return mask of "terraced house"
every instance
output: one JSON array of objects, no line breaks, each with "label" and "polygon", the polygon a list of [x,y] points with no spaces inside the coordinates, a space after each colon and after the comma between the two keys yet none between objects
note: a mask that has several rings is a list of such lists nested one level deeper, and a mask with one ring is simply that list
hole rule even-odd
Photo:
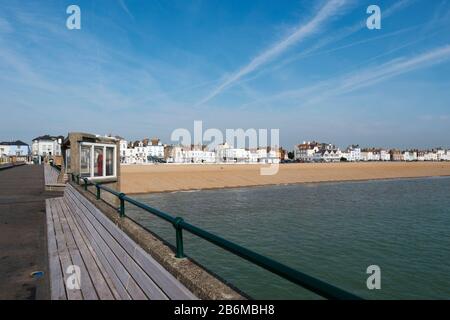
[{"label": "terraced house", "polygon": [[28,144],[20,140],[8,142],[0,142],[0,158],[2,158],[2,162],[19,161],[27,161],[30,154],[30,148]]}]

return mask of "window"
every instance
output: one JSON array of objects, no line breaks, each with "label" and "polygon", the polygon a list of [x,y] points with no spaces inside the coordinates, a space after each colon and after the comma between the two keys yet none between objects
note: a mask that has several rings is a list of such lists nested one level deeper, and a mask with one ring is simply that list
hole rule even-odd
[{"label": "window", "polygon": [[96,177],[103,176],[103,151],[104,147],[99,147],[95,146],[94,149],[94,176]]},{"label": "window", "polygon": [[[112,178],[116,177],[116,146],[114,145],[92,143],[82,142],[80,155],[81,174],[82,177],[89,177],[95,179],[108,178]],[[89,160],[85,159],[89,158]]]},{"label": "window", "polygon": [[66,169],[69,170],[70,170],[71,166],[71,162],[70,151],[71,151],[70,149],[66,149]]},{"label": "window", "polygon": [[90,177],[91,175],[91,146],[81,146],[80,159],[80,175],[83,177]]},{"label": "window", "polygon": [[114,174],[114,165],[113,167],[114,161],[114,148],[108,147],[106,147],[106,176],[113,176]]}]

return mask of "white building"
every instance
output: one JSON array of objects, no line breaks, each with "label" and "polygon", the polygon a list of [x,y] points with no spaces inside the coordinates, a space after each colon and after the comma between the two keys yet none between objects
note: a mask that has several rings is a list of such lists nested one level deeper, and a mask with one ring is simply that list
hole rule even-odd
[{"label": "white building", "polygon": [[55,136],[46,135],[40,136],[32,140],[32,156],[42,158],[40,157],[53,156],[61,156],[61,145],[64,138],[63,136]]},{"label": "white building", "polygon": [[0,143],[0,157],[8,157],[10,153],[10,148],[9,144],[4,143]]},{"label": "white building", "polygon": [[0,142],[0,157],[26,157],[30,155],[30,150],[29,145],[22,141],[18,140],[17,141],[5,142]]},{"label": "white building", "polygon": [[167,162],[174,163],[216,163],[216,153],[212,151],[204,150],[203,151],[203,147],[197,146],[186,147],[184,146],[172,146]]},{"label": "white building", "polygon": [[339,149],[334,149],[336,150],[323,150],[316,153],[315,153],[313,158],[315,162],[339,162],[341,158],[342,154]]},{"label": "white building", "polygon": [[447,158],[447,152],[443,149],[439,149],[436,151],[437,157],[437,161],[445,161],[449,160]]},{"label": "white building", "polygon": [[164,146],[160,143],[159,139],[152,139],[151,144],[148,144],[148,139],[141,141],[137,141],[134,146],[128,145],[127,141],[121,138],[120,143],[120,153],[121,163],[128,164],[142,164],[158,162],[162,161],[164,158]]},{"label": "white building", "polygon": [[418,155],[416,151],[404,151],[403,154],[403,160],[409,162],[413,161],[417,161],[418,159]]},{"label": "white building", "polygon": [[[270,148],[263,147],[256,150],[257,157],[256,162],[259,163],[273,164],[280,163],[280,151],[277,149],[273,150]],[[250,155],[249,161],[247,162],[255,163],[254,159],[255,158]]]},{"label": "white building", "polygon": [[314,141],[312,142],[307,141],[309,142],[304,141],[303,143],[295,146],[294,151],[294,159],[299,161],[306,162],[310,162],[314,161],[315,154],[319,152],[320,150],[320,144]]},{"label": "white building", "polygon": [[432,151],[426,151],[424,155],[424,161],[438,161],[438,156],[436,152]]},{"label": "white building", "polygon": [[216,150],[217,160],[219,162],[229,163],[229,162],[233,163],[237,163],[248,162],[251,157],[250,155],[251,153],[250,151],[242,148],[232,148],[226,141],[225,143],[218,145]]},{"label": "white building", "polygon": [[216,161],[216,156],[215,152],[203,150],[189,150],[185,151],[185,160],[186,158],[188,163],[215,163]]},{"label": "white building", "polygon": [[352,145],[351,147],[350,145],[344,153],[342,153],[342,157],[346,158],[347,160],[348,161],[353,162],[360,161],[362,160],[361,153],[361,148],[357,145]]},{"label": "white building", "polygon": [[382,150],[384,149],[380,150],[380,161],[390,161],[391,159],[390,153],[389,150]]},{"label": "white building", "polygon": [[361,152],[361,161],[380,161],[381,159],[380,151],[378,150],[364,150],[362,151]]}]

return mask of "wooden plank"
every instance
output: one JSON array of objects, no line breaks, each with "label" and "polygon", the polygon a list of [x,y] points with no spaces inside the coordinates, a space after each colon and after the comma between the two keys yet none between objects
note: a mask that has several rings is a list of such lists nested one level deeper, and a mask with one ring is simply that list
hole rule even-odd
[{"label": "wooden plank", "polygon": [[89,229],[86,224],[86,220],[83,215],[79,213],[80,210],[74,204],[72,200],[67,196],[65,196],[64,199],[67,204],[72,207],[71,211],[75,220],[81,228],[83,232],[83,236],[87,239],[86,240],[93,249],[95,253],[99,259],[99,261],[104,268],[106,272],[110,277],[114,287],[119,295],[116,299],[130,300],[132,298],[126,290],[125,286],[122,283],[119,278],[116,274],[112,266],[96,241],[96,239]]},{"label": "wooden plank", "polygon": [[108,275],[104,269],[101,263],[97,264],[96,260],[97,258],[92,248],[85,241],[82,236],[82,230],[74,219],[70,210],[65,201],[62,201],[61,205],[65,207],[62,211],[66,214],[66,218],[71,229],[76,243],[91,278],[99,299],[104,300],[112,300],[119,296],[115,289]]},{"label": "wooden plank", "polygon": [[64,193],[64,201],[71,212],[74,219],[81,231],[81,235],[87,245],[98,262],[97,264],[101,270],[104,277],[106,279],[111,290],[117,300],[131,300],[130,294],[126,291],[125,287],[117,276],[105,255],[100,248],[95,239],[85,224],[83,215],[78,213],[79,210],[68,196],[66,190]]},{"label": "wooden plank", "polygon": [[133,257],[138,264],[159,286],[170,299],[175,300],[198,300],[198,298],[189,290],[177,279],[171,274],[147,253],[141,247],[137,247],[135,253]]},{"label": "wooden plank", "polygon": [[63,273],[58,254],[56,242],[56,237],[54,229],[52,214],[51,210],[50,203],[53,199],[46,199],[46,208],[47,230],[48,247],[49,263],[49,271],[51,299],[54,300],[66,300],[67,298],[64,286]]},{"label": "wooden plank", "polygon": [[[91,279],[90,274],[81,256],[80,250],[75,241],[72,228],[71,230],[68,220],[66,219],[66,215],[67,211],[66,207],[62,205],[62,199],[59,199],[54,202],[57,208],[60,221],[66,239],[66,243],[72,260],[74,265],[80,267],[80,286],[83,297],[83,299],[88,300],[98,300],[98,296],[95,289]],[[66,212],[63,211],[66,209]]]},{"label": "wooden plank", "polygon": [[59,173],[56,169],[51,166],[47,164],[45,164],[44,167],[44,177],[45,185],[50,185],[57,184]]},{"label": "wooden plank", "polygon": [[68,277],[66,273],[69,266],[73,265],[67,246],[66,241],[59,219],[57,212],[57,207],[56,209],[55,201],[52,201],[50,205],[51,205],[56,237],[56,241],[58,250],[58,254],[61,262],[64,278],[64,282],[68,299],[71,300],[81,300],[82,296],[81,291],[77,289],[68,289],[66,285]]},{"label": "wooden plank", "polygon": [[129,253],[132,258],[143,270],[162,291],[171,299],[185,300],[190,299],[198,299],[186,287],[163,267],[150,255],[137,244],[126,234],[121,230],[108,218],[86,198],[71,187],[68,191],[76,196],[94,216],[108,231],[117,242]]},{"label": "wooden plank", "polygon": [[[128,268],[123,265],[127,263],[126,254],[124,251],[118,252],[115,251],[118,245],[114,248],[114,240],[105,229],[98,229],[99,225],[98,223],[81,203],[76,198],[72,198],[74,204],[78,206],[79,212],[83,214],[86,221],[88,221],[87,225],[88,229],[92,229],[91,232],[96,237],[96,241],[113,267],[116,273],[133,299],[145,300],[147,297],[131,275],[132,267]],[[69,198],[74,194],[68,194]]]},{"label": "wooden plank", "polygon": [[98,233],[81,211],[75,204],[73,199],[69,196],[65,194],[65,199],[73,208],[74,216],[83,230],[93,248],[100,259],[103,265],[113,281],[116,288],[122,299],[133,299],[134,297],[127,291],[128,279],[119,262],[112,252],[104,243],[103,239],[98,234]]},{"label": "wooden plank", "polygon": [[92,247],[98,259],[98,264],[102,266],[101,269],[106,279],[110,279],[109,285],[114,295],[116,300],[131,300],[131,297],[115,273],[107,258],[103,253],[98,245],[95,241],[84,223],[78,215],[77,213],[73,216],[77,223],[83,231],[83,236],[89,243]]},{"label": "wooden plank", "polygon": [[[150,299],[164,300],[168,299],[167,295],[160,288],[144,271],[135,261],[130,254],[134,253],[137,246],[130,238],[127,244],[129,252],[122,247],[117,240],[111,235],[110,231],[116,232],[120,237],[124,237],[126,235],[119,229],[108,219],[106,222],[107,228],[100,223],[89,209],[89,206],[93,211],[98,210],[90,202],[82,203],[85,201],[80,201],[80,205],[84,205],[84,210],[88,218],[95,227],[97,229],[108,245],[116,255],[125,268]],[[106,219],[107,219],[99,210],[97,214]],[[77,197],[76,192],[68,191],[73,196]],[[79,200],[86,200],[84,199],[76,198]]]}]

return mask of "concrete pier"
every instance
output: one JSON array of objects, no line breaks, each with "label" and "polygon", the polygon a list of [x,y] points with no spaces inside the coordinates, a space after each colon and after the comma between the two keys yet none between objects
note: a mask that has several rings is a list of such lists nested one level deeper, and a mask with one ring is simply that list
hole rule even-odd
[{"label": "concrete pier", "polygon": [[[45,199],[60,196],[60,192],[46,192],[44,188],[44,170],[42,165],[26,165],[0,171],[0,300],[7,299],[49,299],[48,261],[47,250],[45,203]],[[44,271],[44,277],[35,280],[30,274],[35,271]]]}]

